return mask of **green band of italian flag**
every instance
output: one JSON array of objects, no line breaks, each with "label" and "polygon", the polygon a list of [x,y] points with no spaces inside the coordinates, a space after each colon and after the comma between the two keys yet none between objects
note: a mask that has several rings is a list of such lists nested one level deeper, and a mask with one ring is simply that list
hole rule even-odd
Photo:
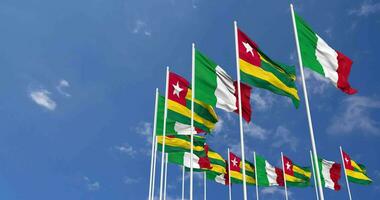
[{"label": "green band of italian flag", "polygon": [[299,44],[301,52],[302,60],[303,65],[308,68],[320,74],[330,80],[336,87],[340,89],[344,92],[348,94],[355,94],[357,90],[351,87],[348,81],[349,76],[351,68],[352,62],[349,58],[340,52],[330,47],[320,36],[316,34],[304,20],[299,16],[295,13],[295,18]]},{"label": "green band of italian flag", "polygon": [[[237,83],[227,74],[225,70],[210,59],[197,50],[195,52],[195,98],[206,103],[210,105],[224,110],[228,112],[238,112],[238,96]],[[247,122],[250,122],[251,116],[250,96],[251,90],[250,86],[241,83],[241,89],[243,117]]]}]

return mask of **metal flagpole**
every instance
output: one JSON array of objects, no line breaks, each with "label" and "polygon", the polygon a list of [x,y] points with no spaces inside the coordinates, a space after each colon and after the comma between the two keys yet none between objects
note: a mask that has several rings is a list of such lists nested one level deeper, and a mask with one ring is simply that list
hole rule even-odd
[{"label": "metal flagpole", "polygon": [[165,153],[165,171],[164,186],[164,195],[163,199],[166,200],[166,193],[167,189],[166,191],[167,185],[167,176],[168,160],[168,153]]},{"label": "metal flagpole", "polygon": [[230,172],[230,150],[228,147],[228,176],[229,182],[228,180],[229,186],[228,185],[229,189],[229,200],[232,200],[232,193],[231,189],[233,188],[231,188],[232,186]]},{"label": "metal flagpole", "polygon": [[168,96],[168,92],[169,76],[169,67],[167,67],[166,72],[166,77],[165,96],[165,102],[164,115],[163,126],[162,145],[161,160],[161,164],[160,183],[160,191],[159,200],[162,200],[163,198],[163,194],[162,196],[163,191],[163,187],[164,171],[165,152],[165,146],[166,128],[167,109]]},{"label": "metal flagpole", "polygon": [[244,200],[247,200],[247,194],[246,179],[246,175],[245,156],[244,140],[243,129],[242,112],[242,108],[241,101],[242,103],[241,96],[240,77],[240,72],[239,57],[238,42],[237,27],[237,23],[238,22],[234,21],[235,42],[235,44],[236,62],[237,76],[238,89],[239,109],[239,118],[241,146],[241,153],[242,159],[241,157],[242,162],[243,174],[243,190]]},{"label": "metal flagpole", "polygon": [[[157,153],[157,136],[155,136],[154,139],[154,145],[155,143],[154,152],[154,156],[153,171],[152,183],[152,187],[151,200],[155,199],[154,198],[155,190],[155,185],[156,169]],[[154,132],[156,132],[155,130]]]},{"label": "metal flagpole", "polygon": [[208,199],[207,198],[207,186],[206,183],[207,185],[206,178],[206,172],[204,172],[204,200]]},{"label": "metal flagpole", "polygon": [[185,167],[183,164],[182,169],[182,200],[184,200],[184,191],[185,177]]},{"label": "metal flagpole", "polygon": [[256,154],[254,150],[254,161],[255,171],[256,185],[256,199],[259,200],[259,190],[258,186],[259,182],[258,184],[257,168],[256,159]]},{"label": "metal flagpole", "polygon": [[195,45],[196,44],[192,43],[192,81],[191,79],[192,84],[192,88],[191,107],[191,139],[190,166],[190,200],[193,200],[193,147],[194,139],[193,135],[194,125],[194,107],[195,83],[195,79],[194,75],[195,71]]},{"label": "metal flagpole", "polygon": [[314,169],[314,163],[311,149],[310,151],[310,157],[312,165],[313,173],[314,182],[315,186],[316,197],[318,197],[315,199],[319,200],[318,190],[317,185],[316,179],[315,170],[320,170],[318,169]]},{"label": "metal flagpole", "polygon": [[345,161],[343,155],[342,147],[340,145],[340,150],[342,162],[343,167],[345,175],[346,182],[347,186],[348,193],[349,195],[349,199],[352,200],[351,192],[350,189],[348,180],[345,166]]},{"label": "metal flagpole", "polygon": [[155,156],[154,151],[155,147],[155,143],[156,127],[157,112],[158,100],[158,88],[156,88],[155,95],[155,101],[154,116],[153,129],[152,138],[152,142],[151,159],[150,175],[149,184],[149,195],[148,199],[152,200],[152,182],[154,174],[153,173],[153,167]]},{"label": "metal flagpole", "polygon": [[[298,57],[299,65],[301,76],[304,95],[307,115],[311,141],[312,146],[313,156],[315,162],[314,163],[318,166],[316,143],[315,142],[313,128],[311,115],[310,111],[308,98],[306,86],[303,69],[302,59],[299,45],[298,36],[295,20],[295,16],[293,6],[294,5],[290,4],[292,18],[293,24],[294,34],[295,38]],[[318,185],[321,200],[324,200],[323,190],[321,180],[321,176],[319,170],[316,170]]]},{"label": "metal flagpole", "polygon": [[283,157],[283,152],[281,152],[281,158],[283,170],[284,183],[285,195],[285,199],[288,200],[287,186],[286,179],[285,169],[285,165]]}]

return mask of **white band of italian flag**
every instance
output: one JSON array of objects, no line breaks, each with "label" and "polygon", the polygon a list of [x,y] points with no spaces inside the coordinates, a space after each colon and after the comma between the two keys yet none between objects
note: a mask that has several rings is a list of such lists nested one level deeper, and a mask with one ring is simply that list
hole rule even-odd
[{"label": "white band of italian flag", "polygon": [[338,191],[341,187],[339,184],[339,180],[341,176],[341,165],[335,162],[326,160],[324,159],[319,159],[319,165],[320,171],[322,175],[321,179],[324,186],[325,187],[334,190]]}]

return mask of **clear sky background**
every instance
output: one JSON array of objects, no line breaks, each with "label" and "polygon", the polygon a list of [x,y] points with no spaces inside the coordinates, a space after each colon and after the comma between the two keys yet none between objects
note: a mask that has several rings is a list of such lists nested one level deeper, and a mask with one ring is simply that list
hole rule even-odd
[{"label": "clear sky background", "polygon": [[[195,42],[199,49],[236,77],[233,26],[233,20],[237,20],[240,28],[259,44],[263,51],[273,58],[287,64],[296,65],[299,73],[288,1],[182,0],[143,1],[115,0],[68,0],[62,1],[40,0],[1,0],[0,8],[0,199],[11,200],[69,200],[96,200],[100,199],[125,200],[146,199],[148,192],[151,138],[154,103],[154,93],[156,86],[164,93],[165,65],[190,80],[191,43]],[[320,77],[306,71],[308,88],[319,156],[340,162],[339,145],[343,146],[353,159],[366,165],[370,177],[375,181],[369,186],[351,185],[353,199],[377,199],[380,194],[380,162],[379,158],[380,126],[380,92],[379,70],[380,1],[364,0],[349,1],[308,0],[294,3],[296,11],[333,47],[341,51],[353,60],[350,83],[360,91],[357,95],[347,96]],[[252,160],[254,150],[275,165],[279,165],[281,151],[296,163],[305,166],[310,166],[309,151],[311,147],[301,85],[297,82],[301,101],[299,110],[295,109],[288,99],[254,88],[252,92],[253,123],[245,126],[247,158]],[[214,135],[207,138],[210,146],[226,158],[228,146],[239,155],[238,116],[218,110],[220,121]],[[181,172],[178,166],[169,165],[168,200],[178,199],[180,195]],[[208,180],[208,199],[228,199],[228,188]],[[315,199],[314,187],[303,189],[289,188],[291,199]],[[283,199],[283,190],[276,188],[259,189],[262,199]],[[339,193],[325,189],[326,199],[348,199],[345,181],[341,178],[342,189]],[[195,198],[200,199],[203,194],[201,176],[195,175]],[[233,185],[233,197],[241,200],[242,190],[240,185]],[[249,199],[254,199],[254,187],[249,187]]]}]

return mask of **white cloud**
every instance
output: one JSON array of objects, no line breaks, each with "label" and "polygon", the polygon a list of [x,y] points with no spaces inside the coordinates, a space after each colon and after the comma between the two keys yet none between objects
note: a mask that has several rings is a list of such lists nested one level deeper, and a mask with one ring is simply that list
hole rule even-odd
[{"label": "white cloud", "polygon": [[131,146],[127,144],[122,144],[124,145],[116,146],[113,148],[117,150],[121,153],[126,154],[131,157],[134,157],[136,155],[137,151]]},{"label": "white cloud", "polygon": [[287,128],[283,126],[279,126],[276,130],[273,137],[272,136],[274,143],[273,141],[272,146],[278,148],[284,146],[288,146],[291,150],[296,151],[296,149],[298,145],[298,139],[294,136],[291,133]]},{"label": "white cloud", "polygon": [[148,37],[152,35],[151,31],[148,28],[146,22],[143,21],[139,19],[135,21],[135,24],[133,28],[132,33],[137,34],[141,33]]},{"label": "white cloud", "polygon": [[244,123],[243,129],[244,127],[244,133],[248,136],[258,139],[263,140],[267,139],[267,136],[270,134],[269,131],[256,124],[250,123]]},{"label": "white cloud", "polygon": [[30,92],[30,96],[35,103],[47,109],[52,111],[55,110],[57,105],[56,102],[49,97],[50,93],[50,92],[44,89],[38,89]]},{"label": "white cloud", "polygon": [[146,137],[146,138],[150,145],[152,142],[152,137],[153,131],[152,124],[148,122],[140,122],[136,128],[135,129],[136,132],[141,135],[145,137]]},{"label": "white cloud", "polygon": [[[308,69],[304,68],[304,72],[305,80],[307,80],[306,83],[308,90],[309,91],[310,91],[314,94],[321,94],[325,93],[326,89],[332,85],[328,79],[324,77],[319,74]],[[299,79],[297,79],[301,82],[303,80]]]},{"label": "white cloud", "polygon": [[219,117],[218,121],[215,126],[214,131],[215,135],[216,134],[220,133],[223,129],[224,120],[220,117]]},{"label": "white cloud", "polygon": [[273,106],[275,100],[274,95],[274,94],[267,91],[258,90],[254,90],[251,94],[251,100],[253,103],[253,109],[259,111],[265,111],[269,109]]},{"label": "white cloud", "polygon": [[70,85],[68,81],[63,79],[62,79],[56,87],[57,91],[62,95],[67,97],[71,97],[72,96],[68,93],[64,91],[64,88],[66,88],[70,87]]},{"label": "white cloud", "polygon": [[123,182],[126,184],[134,184],[140,182],[141,179],[139,178],[125,177],[124,178]]},{"label": "white cloud", "polygon": [[359,130],[363,131],[368,134],[380,135],[380,123],[378,120],[374,120],[371,116],[371,110],[377,109],[376,110],[380,109],[380,100],[374,99],[368,97],[360,96],[354,95],[356,96],[351,96],[347,98],[343,101],[340,114],[339,112],[332,118],[331,123],[327,130],[328,133],[339,134],[347,134],[353,132],[354,130],[359,131]]},{"label": "white cloud", "polygon": [[374,14],[380,11],[380,3],[374,3],[371,1],[363,1],[359,8],[355,9],[349,10],[349,14],[351,15],[362,16],[367,16],[373,14]]},{"label": "white cloud", "polygon": [[100,189],[100,183],[97,181],[92,181],[86,176],[84,176],[83,179],[85,182],[86,186],[89,191],[96,191]]},{"label": "white cloud", "polygon": [[[285,190],[283,188],[275,187],[266,187],[262,189],[261,188],[261,193],[264,195],[269,195],[278,194],[285,195]],[[292,194],[288,189],[287,193],[288,191],[288,197],[291,197],[292,195]]]}]

